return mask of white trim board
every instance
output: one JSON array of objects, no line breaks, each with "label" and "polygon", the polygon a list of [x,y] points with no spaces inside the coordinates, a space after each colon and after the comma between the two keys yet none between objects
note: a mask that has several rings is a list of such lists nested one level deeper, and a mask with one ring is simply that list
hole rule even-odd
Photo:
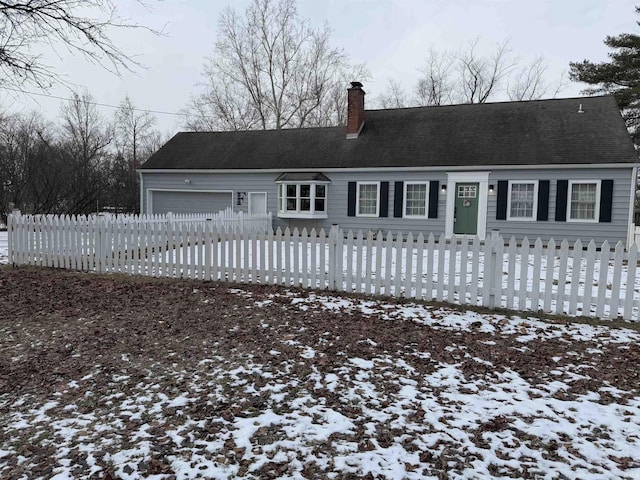
[{"label": "white trim board", "polygon": [[144,196],[145,189],[144,186],[144,178],[143,174],[141,170],[137,170],[139,177],[139,212],[143,214],[143,211],[148,211],[143,207],[145,207],[144,202],[145,197]]},{"label": "white trim board", "polygon": [[[634,214],[636,194],[636,184],[638,180],[633,180],[630,190],[629,208],[628,221],[628,231],[627,248],[635,241],[635,233]],[[633,170],[632,178],[637,179],[638,169],[636,166]]]}]

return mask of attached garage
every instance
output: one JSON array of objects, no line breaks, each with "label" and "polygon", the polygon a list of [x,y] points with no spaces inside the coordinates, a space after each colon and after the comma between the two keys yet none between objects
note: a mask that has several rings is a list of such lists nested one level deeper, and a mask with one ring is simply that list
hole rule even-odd
[{"label": "attached garage", "polygon": [[177,213],[214,213],[232,206],[233,193],[230,191],[187,191],[165,190],[150,190],[150,197],[151,212],[155,214],[163,214],[168,212]]}]

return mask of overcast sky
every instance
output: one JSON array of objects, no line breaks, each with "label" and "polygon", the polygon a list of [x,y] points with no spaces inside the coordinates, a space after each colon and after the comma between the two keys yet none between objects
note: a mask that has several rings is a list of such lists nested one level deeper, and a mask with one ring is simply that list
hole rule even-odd
[{"label": "overcast sky", "polygon": [[[298,0],[299,14],[318,26],[327,21],[333,31],[333,45],[343,49],[353,62],[366,64],[372,77],[364,86],[369,101],[384,91],[389,79],[400,81],[406,88],[413,87],[430,45],[440,49],[458,49],[461,45],[479,37],[481,49],[490,50],[508,38],[512,51],[526,62],[542,54],[548,62],[547,79],[554,81],[567,71],[569,62],[587,59],[594,61],[606,60],[608,51],[603,42],[606,35],[639,32],[634,11],[636,0]],[[122,14],[135,22],[166,31],[165,36],[156,36],[144,31],[115,32],[112,36],[118,46],[133,54],[146,67],[117,77],[81,59],[68,56],[63,48],[56,54],[49,52],[48,63],[80,89],[87,88],[98,103],[117,105],[127,93],[138,108],[177,113],[186,105],[191,94],[198,90],[204,59],[211,53],[220,13],[227,5],[244,12],[248,0],[147,0],[153,7],[147,10],[131,0],[115,0]],[[29,96],[5,91],[0,86],[0,108],[11,111],[41,110],[48,119],[55,120],[61,101],[33,95]],[[158,128],[169,135],[181,129],[181,117],[157,114]],[[560,97],[577,96],[585,86],[569,82]],[[68,98],[69,89],[57,86],[47,93]],[[101,106],[100,110],[105,116],[113,117],[113,109]],[[29,91],[43,93],[33,87],[26,87]]]}]

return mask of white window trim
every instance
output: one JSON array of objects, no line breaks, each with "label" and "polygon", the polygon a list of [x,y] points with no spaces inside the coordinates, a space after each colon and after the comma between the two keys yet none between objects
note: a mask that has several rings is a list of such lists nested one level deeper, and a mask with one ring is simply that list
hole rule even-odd
[{"label": "white window trim", "polygon": [[[315,219],[324,219],[328,218],[327,210],[328,206],[328,188],[330,182],[316,181],[282,181],[277,183],[277,203],[278,201],[277,216],[280,218]],[[300,211],[300,185],[311,185],[310,200],[311,211]],[[286,210],[286,185],[296,185],[296,210]],[[325,210],[321,212],[315,212],[316,189],[316,185],[325,185],[325,194],[324,198],[325,204]],[[281,189],[284,190],[281,196]]]},{"label": "white window trim", "polygon": [[[380,205],[380,181],[363,181],[361,182],[357,182],[356,197],[356,217],[367,217],[372,218],[379,217]],[[376,214],[360,214],[360,208],[359,210],[360,200],[360,189],[361,185],[376,185],[377,187],[376,210]]]},{"label": "white window trim", "polygon": [[[601,180],[569,180],[567,195],[567,200],[566,221],[573,223],[599,223],[599,218],[601,194]],[[571,219],[571,199],[573,186],[578,184],[596,184],[596,197],[594,209],[594,219]]]},{"label": "white window trim", "polygon": [[[428,218],[429,206],[429,193],[430,181],[405,181],[403,191],[403,218],[418,219],[423,219]],[[426,185],[425,210],[425,215],[411,215],[407,214],[407,185]]]},{"label": "white window trim", "polygon": [[[536,180],[510,180],[508,184],[507,211],[507,221],[535,221],[537,218],[538,192],[539,182]],[[533,203],[532,216],[528,217],[515,217],[511,216],[511,202],[512,184],[534,184],[534,194]]]}]

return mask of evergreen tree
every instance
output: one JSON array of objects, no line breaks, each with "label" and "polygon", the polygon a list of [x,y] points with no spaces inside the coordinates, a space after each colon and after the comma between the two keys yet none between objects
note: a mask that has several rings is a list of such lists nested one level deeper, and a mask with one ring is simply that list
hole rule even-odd
[{"label": "evergreen tree", "polygon": [[[626,123],[628,129],[636,145],[640,147],[640,35],[629,33],[625,33],[615,36],[607,36],[604,42],[612,50],[608,55],[611,61],[596,63],[586,60],[570,63],[570,78],[575,81],[583,82],[594,86],[585,90],[585,94],[614,94]],[[640,7],[636,7],[636,13],[640,14]],[[640,22],[636,22],[639,26]]]}]

